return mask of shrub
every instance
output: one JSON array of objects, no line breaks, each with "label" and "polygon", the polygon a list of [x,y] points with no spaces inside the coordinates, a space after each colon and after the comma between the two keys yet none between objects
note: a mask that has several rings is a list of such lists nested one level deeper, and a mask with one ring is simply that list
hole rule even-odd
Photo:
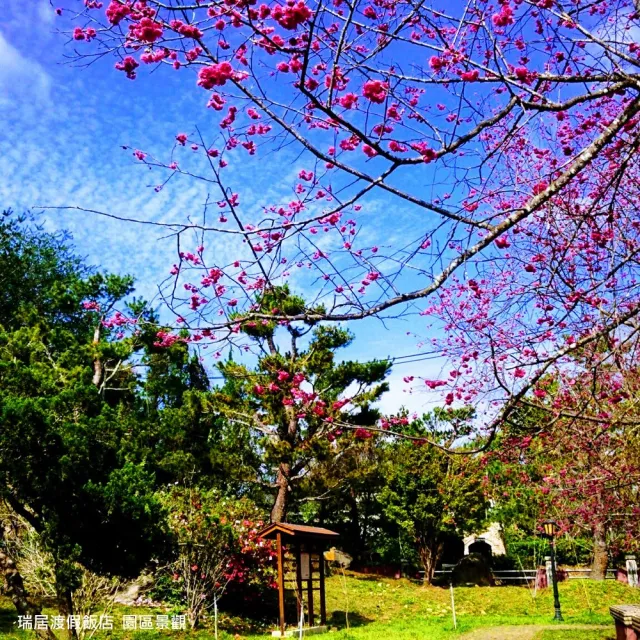
[{"label": "shrub", "polygon": [[263,524],[256,507],[249,500],[224,498],[218,491],[189,487],[173,487],[170,491],[163,493],[161,499],[167,510],[173,550],[170,562],[157,573],[153,597],[186,607],[191,626],[195,627],[207,613],[224,595],[242,593],[244,599],[260,596],[263,591],[272,589],[275,585],[275,550],[271,542],[260,540],[257,535]]}]

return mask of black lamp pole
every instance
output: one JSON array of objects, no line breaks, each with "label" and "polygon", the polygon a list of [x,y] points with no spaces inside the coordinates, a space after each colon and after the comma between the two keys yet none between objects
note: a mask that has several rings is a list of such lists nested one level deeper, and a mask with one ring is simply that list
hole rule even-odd
[{"label": "black lamp pole", "polygon": [[552,582],[554,598],[554,607],[555,609],[554,620],[559,621],[564,621],[561,612],[557,580],[556,564],[555,545],[555,535],[561,527],[553,520],[548,520],[543,523],[544,533],[550,539],[551,555],[551,564]]},{"label": "black lamp pole", "polygon": [[554,607],[555,611],[554,616],[554,620],[559,621],[563,621],[560,604],[556,568],[555,543],[555,538],[552,537],[550,542],[551,550],[551,561],[552,577],[554,601]]}]

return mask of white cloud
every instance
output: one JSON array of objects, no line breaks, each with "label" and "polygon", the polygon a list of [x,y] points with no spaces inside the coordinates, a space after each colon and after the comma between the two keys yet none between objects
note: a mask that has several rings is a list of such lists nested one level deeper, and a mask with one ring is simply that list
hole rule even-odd
[{"label": "white cloud", "polygon": [[47,3],[46,0],[42,0],[35,3],[35,11],[37,15],[41,22],[45,25],[50,26],[54,23],[55,19],[55,12],[51,4]]},{"label": "white cloud", "polygon": [[12,100],[20,96],[28,96],[43,102],[49,100],[51,85],[51,78],[41,65],[36,61],[26,57],[6,39],[4,35],[0,32],[0,74],[0,104],[9,105]]}]

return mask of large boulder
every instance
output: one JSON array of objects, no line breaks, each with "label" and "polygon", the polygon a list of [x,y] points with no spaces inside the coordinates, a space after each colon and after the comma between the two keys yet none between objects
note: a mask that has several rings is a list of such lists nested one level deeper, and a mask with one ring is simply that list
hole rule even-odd
[{"label": "large boulder", "polygon": [[147,574],[143,574],[136,579],[136,580],[124,585],[114,597],[114,602],[120,604],[130,606],[136,605],[147,591],[154,585],[153,577]]},{"label": "large boulder", "polygon": [[477,553],[471,553],[465,556],[457,563],[452,572],[452,580],[455,585],[463,585],[491,586],[495,585],[489,561],[483,554]]}]

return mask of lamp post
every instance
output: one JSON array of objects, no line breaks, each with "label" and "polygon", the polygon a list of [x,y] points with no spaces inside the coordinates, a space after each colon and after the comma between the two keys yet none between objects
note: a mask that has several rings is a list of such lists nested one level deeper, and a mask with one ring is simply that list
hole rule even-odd
[{"label": "lamp post", "polygon": [[557,580],[555,548],[555,536],[561,527],[553,520],[546,520],[543,524],[545,535],[550,539],[552,579],[554,599],[554,610],[555,608],[554,620],[559,621],[563,621],[560,604]]}]

